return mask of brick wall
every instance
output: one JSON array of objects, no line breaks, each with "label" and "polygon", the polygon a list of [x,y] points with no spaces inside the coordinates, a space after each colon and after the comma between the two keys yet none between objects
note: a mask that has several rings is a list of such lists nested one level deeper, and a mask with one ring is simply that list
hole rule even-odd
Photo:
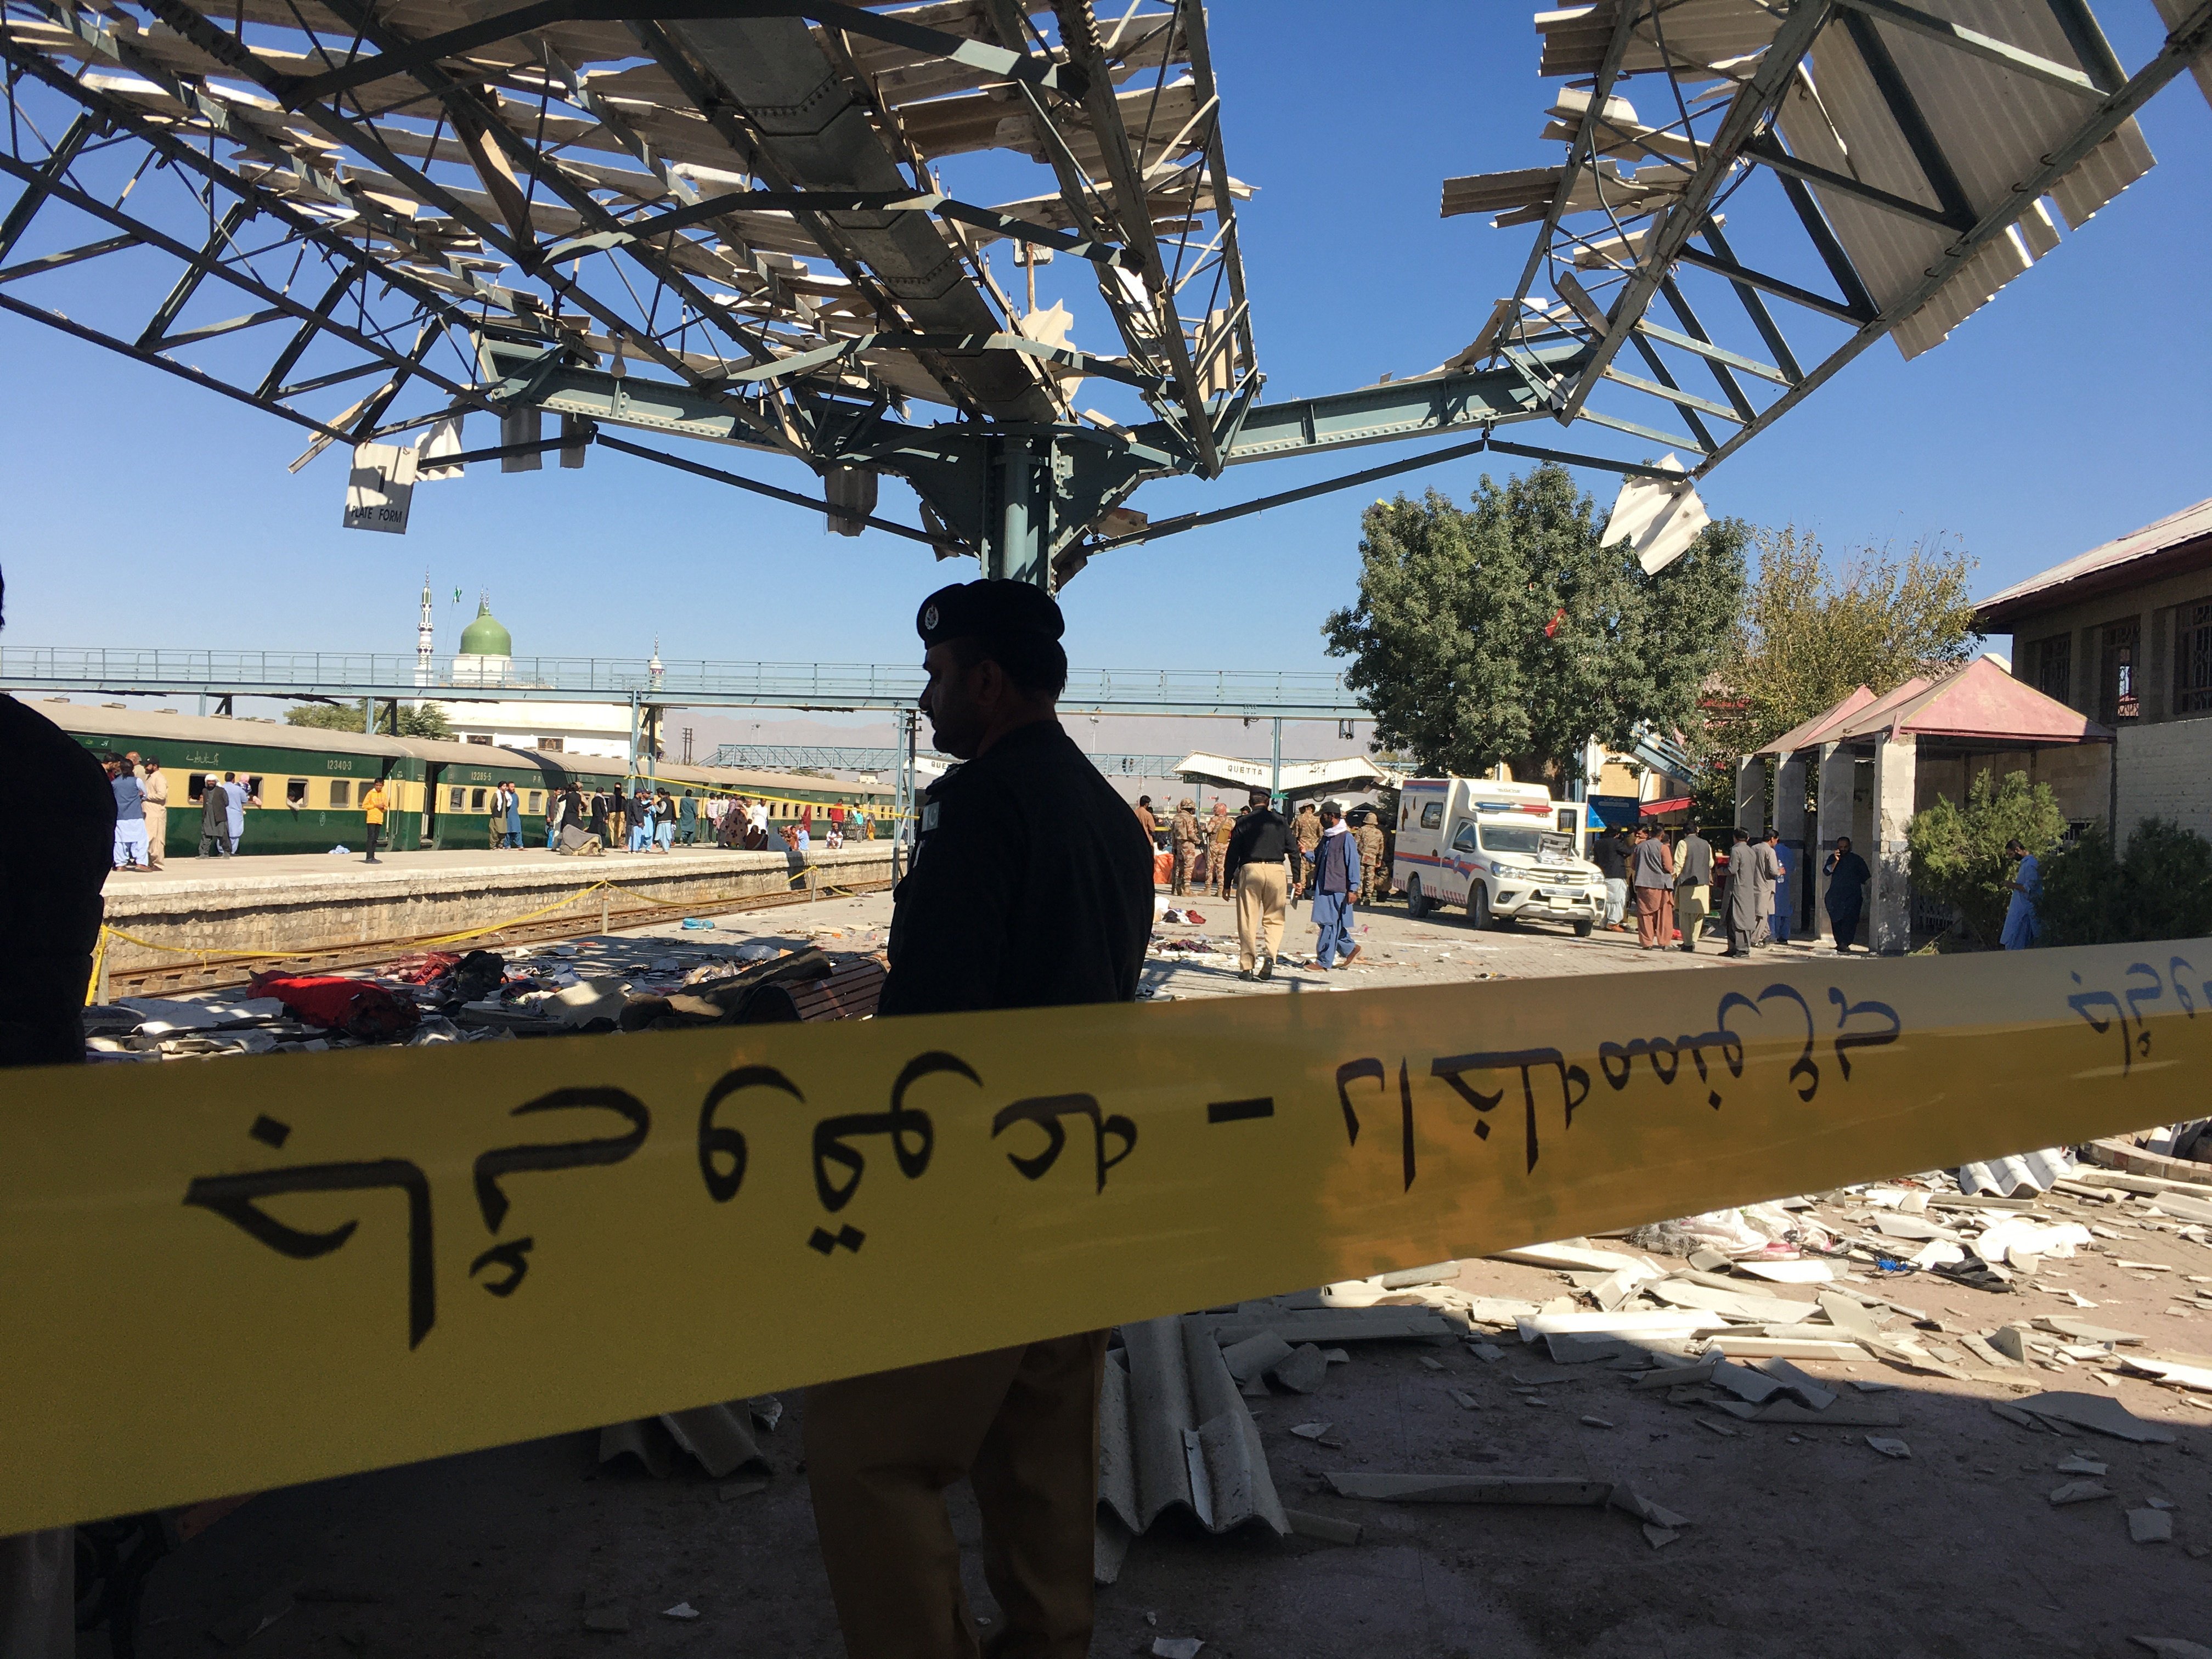
[{"label": "brick wall", "polygon": [[2212,720],[2195,719],[2124,728],[2118,733],[2116,755],[2118,834],[2123,842],[2136,823],[2147,817],[2160,817],[2212,838]]}]

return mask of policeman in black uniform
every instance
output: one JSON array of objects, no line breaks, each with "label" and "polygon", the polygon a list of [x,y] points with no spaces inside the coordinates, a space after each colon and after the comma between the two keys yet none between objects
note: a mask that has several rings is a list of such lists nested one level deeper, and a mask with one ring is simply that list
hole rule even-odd
[{"label": "policeman in black uniform", "polygon": [[[820,1541],[849,1659],[969,1659],[981,1650],[1008,1659],[1083,1659],[1092,1627],[1098,1396],[1106,1334],[1093,1332],[816,1387],[807,1395],[806,1456]],[[1060,611],[1048,594],[1023,583],[987,580],[943,588],[923,603],[917,619],[929,680],[921,699],[939,749],[964,761],[924,793],[915,863],[896,890],[881,1016],[1133,1000],[1152,917],[1152,847],[1127,808],[1057,721],[1053,706],[1066,679]],[[1003,1617],[981,1648],[960,1583],[958,1553],[941,1494],[960,1478],[970,1479],[982,1515],[984,1571]]]},{"label": "policeman in black uniform", "polygon": [[[0,1067],[83,1062],[82,1010],[103,913],[102,889],[112,862],[116,801],[102,767],[84,747],[40,714],[9,696],[0,695],[0,750],[9,756],[7,800],[0,811]],[[73,1529],[65,1527],[0,1539],[0,1654],[64,1659],[76,1652]]]}]

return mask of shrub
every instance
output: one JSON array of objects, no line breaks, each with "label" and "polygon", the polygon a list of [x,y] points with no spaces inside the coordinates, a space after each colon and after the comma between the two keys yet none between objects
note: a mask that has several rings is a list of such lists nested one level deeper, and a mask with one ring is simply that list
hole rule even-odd
[{"label": "shrub", "polygon": [[2087,945],[2201,937],[2212,933],[2212,842],[2183,827],[2154,817],[2136,825],[2124,855],[2116,857],[2109,836],[2095,826],[2046,860],[2042,867],[2044,896],[2039,912],[2042,945]]},{"label": "shrub", "polygon": [[2047,784],[2030,785],[2025,773],[2010,773],[1994,788],[1989,771],[1974,775],[1963,808],[1945,796],[1912,817],[1907,830],[1911,880],[1924,896],[1954,906],[1983,948],[1996,947],[2010,898],[2011,866],[2003,849],[2015,837],[2040,859],[2062,840],[2067,824]]}]

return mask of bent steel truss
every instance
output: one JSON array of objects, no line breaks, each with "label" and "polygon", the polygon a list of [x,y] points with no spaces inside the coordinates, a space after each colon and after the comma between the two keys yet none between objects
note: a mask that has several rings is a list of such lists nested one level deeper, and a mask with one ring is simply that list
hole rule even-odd
[{"label": "bent steel truss", "polygon": [[[815,506],[845,534],[871,525],[982,560],[986,571],[1056,586],[1097,551],[1314,494],[1325,484],[1152,525],[1123,503],[1144,479],[1340,447],[1455,434],[1461,441],[1332,482],[1347,487],[1490,446],[1498,426],[1548,417],[1689,452],[1705,472],[1884,333],[1923,350],[2057,240],[2046,199],[2074,226],[2151,164],[2130,116],[2212,37],[2212,0],[2159,0],[2174,32],[2154,63],[2125,76],[2081,0],[1606,0],[1538,17],[1564,165],[1448,182],[1443,208],[1540,225],[1523,279],[1468,348],[1427,374],[1288,404],[1263,404],[1237,216],[1204,15],[1195,0],[1139,0],[1097,16],[1089,0],[935,0],[896,7],[770,0],[0,0],[10,204],[0,219],[0,307],[292,421],[309,435],[301,465],[330,446],[411,443],[422,477],[474,461],[578,465],[592,445]],[[607,430],[616,427],[793,457],[823,478],[821,502]],[[1087,269],[1117,337],[1108,350],[1073,342],[1067,311],[1034,304],[1035,264],[1050,258]],[[997,150],[1043,167],[1042,188],[1008,201],[975,158]],[[1768,301],[1841,331],[1809,370]],[[890,471],[921,496],[920,527],[875,516],[876,478]],[[1734,335],[1691,309],[1692,281],[1729,288],[1744,309]],[[1085,406],[1082,383],[1103,381],[1145,410],[1123,421]],[[450,422],[474,412],[501,421],[499,443],[467,450]],[[1646,122],[1620,89],[1640,78],[1666,106]],[[1647,455],[1575,458],[1633,474],[1655,471]],[[1030,298],[1010,295],[994,259],[1011,251]],[[1769,183],[1780,216],[1756,221],[1752,179]]]}]

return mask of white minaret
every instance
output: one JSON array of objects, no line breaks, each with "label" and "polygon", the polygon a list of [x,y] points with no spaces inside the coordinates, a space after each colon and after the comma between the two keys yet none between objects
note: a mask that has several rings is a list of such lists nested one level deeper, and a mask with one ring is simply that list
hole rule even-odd
[{"label": "white minaret", "polygon": [[657,691],[661,688],[665,668],[659,652],[659,641],[657,635],[654,641],[653,655],[647,664],[649,689]]},{"label": "white minaret", "polygon": [[433,600],[429,571],[426,568],[424,586],[422,591],[416,676],[417,686],[428,686],[434,683],[434,640]]}]

